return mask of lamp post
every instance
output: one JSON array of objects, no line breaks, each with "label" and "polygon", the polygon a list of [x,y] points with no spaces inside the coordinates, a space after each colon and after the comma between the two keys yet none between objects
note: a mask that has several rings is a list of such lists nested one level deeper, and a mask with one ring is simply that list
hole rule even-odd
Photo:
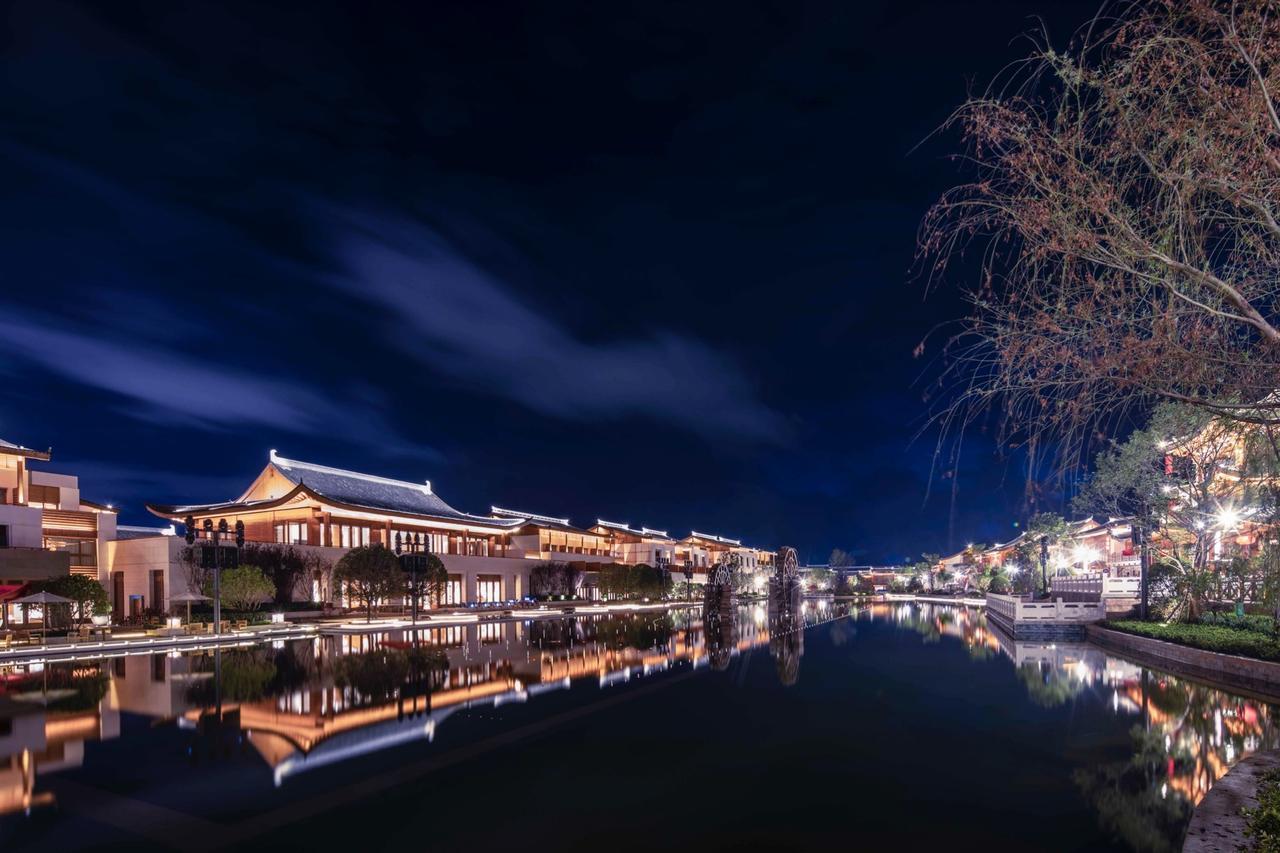
[{"label": "lamp post", "polygon": [[1049,545],[1047,536],[1043,536],[1040,540],[1040,564],[1042,576],[1042,585],[1046,599],[1049,594],[1049,587],[1047,579],[1047,565],[1049,557]]},{"label": "lamp post", "polygon": [[1142,526],[1136,523],[1131,526],[1131,539],[1138,551],[1139,555],[1140,589],[1139,618],[1144,621],[1148,618],[1148,589],[1149,555]]},{"label": "lamp post", "polygon": [[416,542],[412,533],[408,534],[407,538],[402,537],[402,533],[397,530],[394,549],[397,557],[402,557],[402,550],[406,544],[410,552],[401,561],[402,565],[406,564],[410,574],[410,581],[409,594],[411,605],[411,617],[415,632],[418,619],[418,589],[417,584],[418,574],[422,557],[419,553],[423,546],[422,534],[418,534],[418,538]]}]

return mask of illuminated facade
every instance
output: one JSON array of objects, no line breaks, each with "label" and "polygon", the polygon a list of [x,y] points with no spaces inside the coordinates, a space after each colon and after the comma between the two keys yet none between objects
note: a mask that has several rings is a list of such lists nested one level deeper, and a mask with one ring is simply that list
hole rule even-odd
[{"label": "illuminated facade", "polygon": [[[44,581],[71,573],[102,580],[104,576],[104,555],[109,542],[116,537],[116,512],[112,507],[83,500],[77,476],[31,469],[32,463],[49,462],[51,453],[31,449],[0,440],[0,601],[17,597],[23,585],[31,581]],[[7,605],[0,610],[4,622],[21,618],[14,607]]]},{"label": "illuminated facade", "polygon": [[[428,482],[408,482],[284,458],[272,451],[267,466],[235,500],[205,504],[147,505],[151,513],[180,525],[190,521],[198,538],[206,541],[223,522],[230,531],[242,524],[246,542],[288,544],[317,557],[317,563],[332,566],[350,548],[368,544],[426,550],[440,557],[451,577],[443,604],[489,603],[517,600],[529,593],[529,569],[534,562],[553,561],[579,564],[584,570],[605,563],[643,563],[679,569],[687,558],[698,569],[713,565],[726,553],[738,554],[741,567],[749,571],[772,565],[773,554],[726,538],[697,533],[678,541],[661,531],[600,521],[591,528],[577,528],[568,519],[493,506],[486,517],[462,512],[445,503]],[[182,538],[158,534],[118,545],[110,581],[130,597],[139,586],[150,589],[149,600],[166,607],[170,593],[188,590],[181,559]],[[293,591],[312,600],[342,604],[340,596],[317,579],[310,589]]]}]

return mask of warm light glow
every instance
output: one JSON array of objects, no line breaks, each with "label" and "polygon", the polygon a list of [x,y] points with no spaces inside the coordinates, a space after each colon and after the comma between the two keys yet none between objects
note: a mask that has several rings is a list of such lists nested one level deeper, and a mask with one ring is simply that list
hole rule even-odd
[{"label": "warm light glow", "polygon": [[1098,553],[1094,549],[1081,545],[1074,548],[1072,554],[1073,562],[1081,564],[1083,567],[1087,567],[1098,559]]},{"label": "warm light glow", "polygon": [[1230,530],[1236,527],[1240,520],[1240,515],[1233,507],[1224,507],[1218,511],[1216,520],[1218,525],[1225,530]]}]

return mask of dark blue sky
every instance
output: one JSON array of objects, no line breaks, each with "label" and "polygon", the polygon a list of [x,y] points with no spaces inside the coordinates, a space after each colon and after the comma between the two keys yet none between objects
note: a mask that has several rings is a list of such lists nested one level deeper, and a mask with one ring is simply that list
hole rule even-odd
[{"label": "dark blue sky", "polygon": [[324,4],[84,3],[32,0],[7,4],[0,54],[0,246],[0,438],[54,450],[57,468],[81,474],[86,496],[122,505],[125,522],[149,522],[141,503],[232,498],[277,450],[288,456],[414,480],[427,478],[456,507],[481,512],[492,503],[589,522],[598,516],[682,532],[692,527],[770,545],[793,544],[815,561],[838,545],[876,562],[1011,534],[1021,476],[978,435],[969,442],[952,542],[948,544],[949,484],[926,503],[932,441],[910,442],[924,413],[912,349],[932,326],[963,311],[953,293],[925,294],[910,274],[916,226],[931,201],[958,177],[950,136],[919,144],[975,86],[1028,51],[1017,39],[1040,15],[1059,44],[1094,11],[1094,3],[500,3]]}]

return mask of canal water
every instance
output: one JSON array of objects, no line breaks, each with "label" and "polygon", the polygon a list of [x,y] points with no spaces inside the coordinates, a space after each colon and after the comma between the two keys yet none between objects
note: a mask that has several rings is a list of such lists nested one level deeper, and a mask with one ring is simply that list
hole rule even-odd
[{"label": "canal water", "polygon": [[488,623],[432,631],[328,637],[205,653],[123,657],[0,669],[0,848],[7,850],[317,849],[796,849],[1177,850],[1194,805],[1241,756],[1278,744],[1275,707],[1137,665],[1085,645],[1012,643],[990,630],[977,610],[920,604],[847,605],[807,600],[796,613],[752,604],[726,616],[689,612]]}]

